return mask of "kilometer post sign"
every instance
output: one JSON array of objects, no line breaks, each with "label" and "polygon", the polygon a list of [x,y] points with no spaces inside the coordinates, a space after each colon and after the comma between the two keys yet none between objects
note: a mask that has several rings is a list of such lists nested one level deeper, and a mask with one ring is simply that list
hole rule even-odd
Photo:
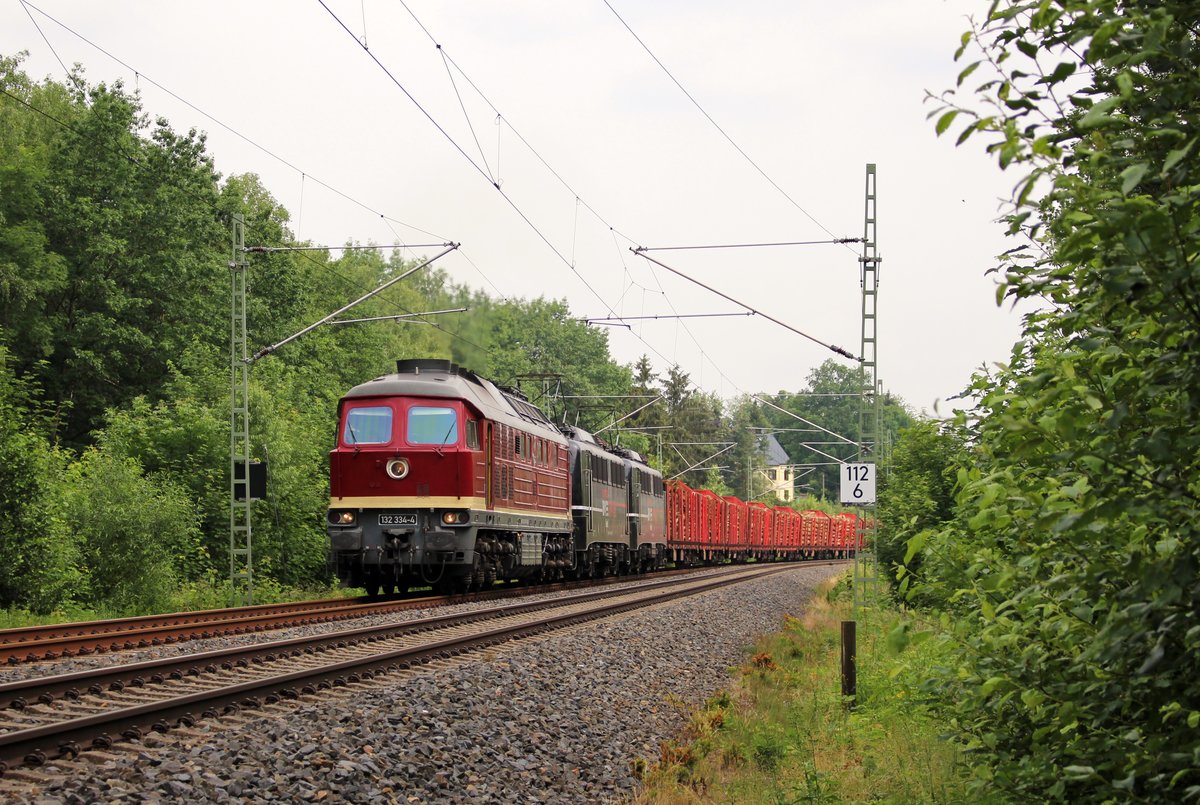
[{"label": "kilometer post sign", "polygon": [[842,465],[840,488],[840,503],[845,504],[871,504],[876,502],[876,465],[872,463],[848,463]]}]

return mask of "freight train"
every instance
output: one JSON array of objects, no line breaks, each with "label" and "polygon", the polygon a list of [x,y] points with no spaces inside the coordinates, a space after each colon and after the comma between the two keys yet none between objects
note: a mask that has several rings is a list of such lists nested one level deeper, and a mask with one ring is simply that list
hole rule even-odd
[{"label": "freight train", "polygon": [[673,565],[851,556],[863,543],[863,520],[851,512],[833,516],[738,500],[665,479],[636,452],[608,445],[583,429],[556,425],[524,396],[444,360],[419,359],[398,361],[397,372],[355,386],[339,401],[337,440],[330,454],[330,502],[327,525],[333,569],[344,584],[364,588],[371,594],[428,586],[447,593],[490,587],[496,580],[537,582],[651,571]]}]

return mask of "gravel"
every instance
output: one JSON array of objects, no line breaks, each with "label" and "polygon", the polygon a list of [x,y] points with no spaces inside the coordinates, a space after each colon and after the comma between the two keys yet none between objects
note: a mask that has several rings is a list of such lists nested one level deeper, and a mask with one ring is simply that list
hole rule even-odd
[{"label": "gravel", "polygon": [[818,584],[839,568],[800,567],[792,571],[581,626],[566,632],[377,680],[370,685],[306,700],[276,714],[201,722],[184,738],[168,738],[160,749],[146,746],[73,770],[71,779],[55,780],[28,794],[27,802],[205,802],[593,803],[626,800],[636,792],[635,762],[657,759],[660,744],[678,733],[691,709],[729,683],[729,667],[740,664],[755,636],[780,629],[783,613],[797,614]]}]

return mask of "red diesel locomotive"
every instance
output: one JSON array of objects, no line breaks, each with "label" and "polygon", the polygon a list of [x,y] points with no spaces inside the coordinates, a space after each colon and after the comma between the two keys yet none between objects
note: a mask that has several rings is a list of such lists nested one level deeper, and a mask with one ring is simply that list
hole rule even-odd
[{"label": "red diesel locomotive", "polygon": [[581,429],[556,426],[516,390],[504,389],[445,360],[400,360],[396,372],[353,387],[339,402],[337,441],[330,455],[331,496],[327,525],[333,566],[340,581],[375,594],[426,585],[449,593],[485,587],[498,580],[542,581],[655,570],[666,565],[755,560],[763,561],[851,555],[862,543],[862,520],[850,512],[834,518],[819,512],[801,512],[691,489],[681,482],[667,482],[635,452],[611,447]]},{"label": "red diesel locomotive", "polygon": [[663,478],[632,452],[607,449],[582,430],[560,431],[541,411],[513,390],[506,390],[445,360],[400,360],[396,374],[381,376],[351,389],[339,403],[337,444],[330,455],[331,498],[327,526],[335,571],[342,581],[374,593],[422,585],[451,592],[487,586],[499,579],[537,581],[654,569],[666,561]]}]

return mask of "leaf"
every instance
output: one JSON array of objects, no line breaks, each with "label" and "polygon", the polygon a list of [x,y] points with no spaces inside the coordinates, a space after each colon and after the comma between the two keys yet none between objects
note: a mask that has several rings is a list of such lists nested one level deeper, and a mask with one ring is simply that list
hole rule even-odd
[{"label": "leaf", "polygon": [[981,695],[985,697],[989,696],[1001,685],[1007,681],[1004,677],[998,676],[993,676],[984,682],[980,689]]},{"label": "leaf", "polygon": [[1163,172],[1169,171],[1177,164],[1186,157],[1196,142],[1196,138],[1192,138],[1184,147],[1170,151],[1163,165]]},{"label": "leaf", "polygon": [[1072,62],[1060,62],[1045,80],[1048,84],[1053,85],[1061,82],[1073,75],[1076,69],[1076,65]]},{"label": "leaf", "polygon": [[888,633],[885,641],[887,650],[893,655],[901,653],[909,644],[909,639],[908,635],[909,625],[906,623],[900,623]]},{"label": "leaf", "polygon": [[982,61],[977,60],[969,65],[960,72],[957,79],[957,86],[961,86],[966,79],[978,68]]},{"label": "leaf", "polygon": [[959,112],[957,109],[952,109],[941,116],[938,120],[935,127],[936,133],[939,136],[947,130]]},{"label": "leaf", "polygon": [[1120,780],[1114,780],[1111,785],[1118,790],[1133,791],[1136,781],[1136,772],[1131,771],[1128,776]]},{"label": "leaf", "polygon": [[968,125],[960,134],[956,142],[956,146],[962,145],[977,129],[981,128],[982,121],[977,120]]},{"label": "leaf", "polygon": [[1142,180],[1149,171],[1149,165],[1145,163],[1138,163],[1127,168],[1121,173],[1122,183],[1122,193],[1127,196]]},{"label": "leaf", "polygon": [[1093,128],[1104,124],[1110,120],[1109,112],[1119,104],[1121,100],[1118,96],[1113,96],[1102,100],[1093,105],[1086,115],[1079,121],[1079,126],[1084,129]]},{"label": "leaf", "polygon": [[1117,75],[1116,80],[1120,96],[1124,99],[1128,99],[1132,97],[1133,93],[1133,82],[1131,74],[1127,71],[1123,71]]},{"label": "leaf", "polygon": [[954,58],[956,61],[961,57],[972,38],[972,31],[966,31],[962,33],[960,40],[960,45],[954,54]]},{"label": "leaf", "polygon": [[927,539],[928,535],[928,531],[921,531],[908,540],[907,544],[908,546],[903,563],[908,564],[922,549]]}]

